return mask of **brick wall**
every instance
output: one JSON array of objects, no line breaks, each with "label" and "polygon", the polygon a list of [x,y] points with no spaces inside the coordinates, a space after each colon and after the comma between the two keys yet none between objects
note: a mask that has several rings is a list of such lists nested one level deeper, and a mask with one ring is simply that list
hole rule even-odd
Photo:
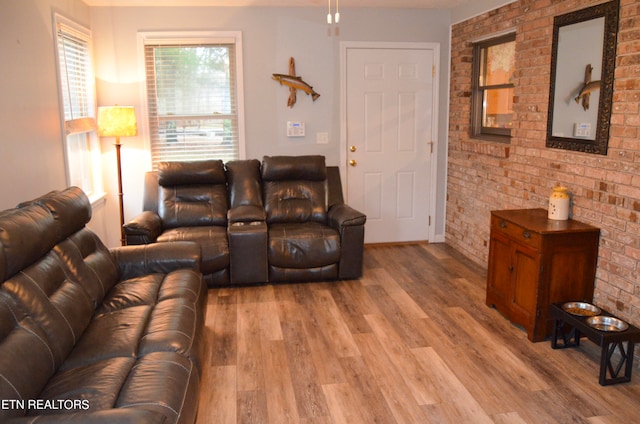
[{"label": "brick wall", "polygon": [[[620,0],[620,21],[617,50],[613,106],[608,154],[604,156],[549,148],[545,148],[549,91],[553,17],[600,3],[594,0],[521,0],[452,26],[452,36],[446,242],[479,264],[487,267],[490,211],[496,209],[547,207],[548,199],[554,185],[567,185],[573,196],[573,218],[600,227],[601,233],[594,302],[639,326],[640,324],[640,97],[640,3],[635,0]],[[469,137],[471,104],[472,42],[510,29],[516,29],[516,64],[513,131],[510,144],[505,144],[474,140]]]}]

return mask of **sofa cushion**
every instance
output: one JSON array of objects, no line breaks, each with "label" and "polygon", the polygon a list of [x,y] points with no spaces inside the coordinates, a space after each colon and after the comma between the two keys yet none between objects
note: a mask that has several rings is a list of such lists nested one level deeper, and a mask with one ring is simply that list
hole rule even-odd
[{"label": "sofa cushion", "polygon": [[[97,311],[95,321],[100,321],[107,318],[113,322],[114,318],[125,323],[128,318],[133,322],[143,319],[141,331],[131,325],[121,331],[135,333],[139,341],[135,349],[138,356],[157,351],[167,351],[178,352],[190,358],[199,366],[202,346],[202,335],[198,333],[204,321],[204,313],[207,293],[202,283],[200,274],[185,268],[165,274],[152,274],[133,278],[120,282],[113,288]],[[86,331],[99,337],[103,329],[92,326]],[[143,312],[140,317],[131,317]]]},{"label": "sofa cushion", "polygon": [[318,223],[309,222],[302,224],[274,224],[269,227],[268,257],[270,266],[288,268],[315,268],[337,263],[340,259],[340,236],[336,230]]},{"label": "sofa cushion", "polygon": [[123,386],[116,404],[116,408],[137,408],[160,412],[168,417],[167,422],[176,423],[194,423],[196,416],[198,399],[199,375],[195,365],[182,355],[174,352],[155,352],[150,354],[140,357]]},{"label": "sofa cushion", "polygon": [[283,156],[273,157],[266,156],[263,161],[262,172],[265,209],[268,223],[299,223],[311,221],[326,223],[327,215],[326,180],[326,169],[323,156],[284,157]]},{"label": "sofa cushion", "polygon": [[200,226],[198,227],[181,227],[168,230],[158,237],[158,242],[181,241],[190,241],[197,242],[201,248],[201,273],[208,274],[227,268],[229,265],[229,251],[226,227],[212,226]]},{"label": "sofa cushion", "polygon": [[226,185],[222,184],[215,185],[188,185],[182,186],[160,187],[158,211],[164,229],[191,226],[208,226],[213,225],[226,226],[228,205]]},{"label": "sofa cushion", "polygon": [[76,281],[83,286],[95,308],[103,301],[104,297],[119,280],[119,267],[107,248],[94,233],[87,228],[83,228],[56,245],[53,250],[65,266],[66,272]]},{"label": "sofa cushion", "polygon": [[82,335],[91,320],[93,312],[93,305],[88,295],[79,283],[68,276],[54,252],[50,252],[35,263],[14,276],[2,284],[2,289],[7,293],[32,316],[34,320],[43,330],[46,336],[45,340],[51,351],[57,367],[62,363]]},{"label": "sofa cushion", "polygon": [[[52,214],[41,205],[32,204],[23,208],[6,210],[0,214],[0,278],[4,280],[11,277],[24,268],[32,264],[50,250],[58,241],[58,231]],[[34,244],[34,240],[39,241]]]},{"label": "sofa cushion", "polygon": [[58,240],[61,240],[80,229],[91,220],[92,210],[89,199],[81,189],[77,187],[71,187],[62,191],[53,191],[31,201],[23,203],[22,206],[33,204],[40,204],[50,211],[56,223],[58,231]]},{"label": "sofa cushion", "polygon": [[269,278],[271,282],[289,282],[296,283],[308,281],[321,281],[334,280],[338,278],[338,264],[332,264],[326,266],[314,268],[303,269],[269,266]]},{"label": "sofa cushion", "polygon": [[[39,397],[45,400],[86,400],[86,410],[81,409],[80,412],[88,412],[109,409],[113,408],[122,387],[129,375],[136,362],[135,357],[115,357],[89,363],[70,369],[61,370],[53,376]],[[28,411],[28,415],[36,415],[59,414],[60,410],[54,409],[41,408]]]},{"label": "sofa cushion", "polygon": [[158,214],[162,220],[163,228],[172,228],[188,226],[218,225],[225,226],[228,207],[226,184],[226,176],[222,160],[209,160],[207,161],[181,162],[159,162],[158,167],[158,181],[159,185]]},{"label": "sofa cushion", "polygon": [[[38,325],[4,290],[0,290],[0,399],[36,399],[56,369],[56,363],[52,352],[47,342],[47,336]],[[26,411],[22,409],[11,408],[7,409],[0,409],[0,419],[25,415]]]},{"label": "sofa cushion", "polygon": [[318,181],[325,181],[327,177],[326,165],[324,156],[314,155],[309,155],[305,156],[264,156],[262,163],[262,179],[266,181],[295,180]]},{"label": "sofa cushion", "polygon": [[60,369],[64,370],[83,366],[117,357],[136,357],[139,341],[144,333],[153,307],[148,305],[142,305],[119,310],[95,317],[86,331]]},{"label": "sofa cushion", "polygon": [[161,301],[154,307],[144,334],[140,341],[138,354],[143,355],[154,352],[165,351],[177,352],[187,357],[192,357],[195,363],[200,359],[191,354],[197,341],[198,316],[195,303],[184,299],[177,298]]},{"label": "sofa cushion", "polygon": [[227,175],[229,188],[230,206],[231,209],[241,206],[255,206],[262,207],[262,191],[260,171],[260,162],[254,158],[250,160],[244,160],[230,161],[225,164]]},{"label": "sofa cushion", "polygon": [[89,399],[90,407],[88,412],[116,407],[149,409],[171,417],[170,423],[186,414],[195,414],[199,381],[198,373],[203,345],[202,331],[206,304],[206,293],[200,274],[188,269],[179,269],[165,274],[154,274],[123,281],[114,286],[74,349],[45,387],[40,397],[46,399]]},{"label": "sofa cushion", "polygon": [[327,215],[325,205],[324,182],[306,181],[268,181],[264,183],[265,199],[265,207],[268,223],[301,223],[311,221],[325,223]]},{"label": "sofa cushion", "polygon": [[208,161],[166,162],[158,162],[158,182],[160,186],[167,187],[189,185],[213,185],[226,183],[226,176],[222,160],[206,160]]},{"label": "sofa cushion", "polygon": [[159,287],[165,276],[162,274],[151,274],[128,279],[118,283],[108,294],[103,301],[98,307],[95,312],[96,317],[127,308],[138,306],[154,304],[157,300]]}]

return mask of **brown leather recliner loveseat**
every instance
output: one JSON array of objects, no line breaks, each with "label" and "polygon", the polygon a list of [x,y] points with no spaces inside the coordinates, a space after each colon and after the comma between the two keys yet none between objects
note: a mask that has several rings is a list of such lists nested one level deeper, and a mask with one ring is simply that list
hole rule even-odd
[{"label": "brown leather recliner loveseat", "polygon": [[10,423],[194,423],[197,410],[207,289],[199,270],[200,248],[194,243],[160,243],[144,246],[130,246],[109,250],[85,225],[91,218],[91,208],[88,199],[79,188],[70,188],[60,192],[55,192],[0,213],[0,403],[0,421]]},{"label": "brown leather recliner loveseat", "polygon": [[125,225],[127,245],[181,240],[195,241],[202,246],[202,271],[209,286],[283,282],[316,281],[359,278],[362,274],[365,216],[344,203],[338,167],[326,167],[324,156],[264,156],[262,163],[255,159],[232,161],[225,164],[218,160],[190,162],[160,162],[157,171],[146,173],[143,206],[144,212]]}]

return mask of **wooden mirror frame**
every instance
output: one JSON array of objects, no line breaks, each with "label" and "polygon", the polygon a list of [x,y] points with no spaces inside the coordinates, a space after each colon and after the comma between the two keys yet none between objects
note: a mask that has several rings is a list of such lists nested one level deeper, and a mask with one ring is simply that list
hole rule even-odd
[{"label": "wooden mirror frame", "polygon": [[[619,0],[612,1],[555,17],[554,19],[549,104],[547,128],[547,147],[605,155],[607,154],[612,104],[617,39],[619,16]],[[587,124],[595,126],[594,138],[577,138],[572,132],[571,136],[566,136],[562,133],[554,135],[554,121],[563,119],[554,109],[555,99],[560,97],[567,98],[567,92],[573,90],[571,96],[575,101],[575,97],[580,91],[580,84],[576,87],[557,86],[558,76],[557,72],[564,58],[558,56],[558,51],[562,49],[558,46],[560,30],[564,27],[582,23],[604,17],[604,29],[603,52],[601,66],[600,87],[597,116],[592,122],[587,120]],[[576,99],[576,107],[581,107]]]}]

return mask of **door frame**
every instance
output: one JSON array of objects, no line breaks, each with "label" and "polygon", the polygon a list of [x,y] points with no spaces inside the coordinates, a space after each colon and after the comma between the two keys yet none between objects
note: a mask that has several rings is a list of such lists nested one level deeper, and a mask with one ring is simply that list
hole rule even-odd
[{"label": "door frame", "polygon": [[438,146],[439,98],[440,52],[440,44],[433,42],[382,42],[340,41],[340,135],[339,150],[340,172],[343,183],[346,203],[348,200],[348,186],[349,182],[347,176],[347,101],[346,97],[347,85],[347,54],[350,49],[387,49],[410,50],[432,50],[434,67],[433,80],[433,92],[431,141],[432,151],[430,157],[430,168],[429,211],[430,223],[428,223],[428,242],[434,242],[436,237],[435,232],[437,192],[437,179],[438,171],[437,166]]}]

